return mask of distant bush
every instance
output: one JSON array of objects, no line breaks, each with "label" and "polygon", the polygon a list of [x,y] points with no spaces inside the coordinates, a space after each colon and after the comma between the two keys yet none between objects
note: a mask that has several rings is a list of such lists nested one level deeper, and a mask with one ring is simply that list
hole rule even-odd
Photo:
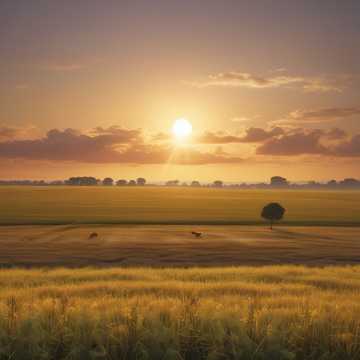
[{"label": "distant bush", "polygon": [[219,188],[223,187],[223,181],[217,180],[213,182],[213,186]]},{"label": "distant bush", "polygon": [[114,180],[112,178],[108,177],[104,179],[102,183],[104,186],[113,186]]},{"label": "distant bush", "polygon": [[121,179],[117,181],[116,184],[118,186],[126,186],[127,184],[127,180],[123,179]]},{"label": "distant bush", "polygon": [[98,185],[98,181],[96,178],[92,177],[72,177],[65,181],[66,186],[67,185],[86,186],[93,186]]},{"label": "distant bush", "polygon": [[137,178],[136,182],[138,186],[144,186],[146,183],[146,179],[141,177]]},{"label": "distant bush", "polygon": [[195,180],[191,182],[191,187],[201,187],[201,185],[199,181],[195,181]]}]

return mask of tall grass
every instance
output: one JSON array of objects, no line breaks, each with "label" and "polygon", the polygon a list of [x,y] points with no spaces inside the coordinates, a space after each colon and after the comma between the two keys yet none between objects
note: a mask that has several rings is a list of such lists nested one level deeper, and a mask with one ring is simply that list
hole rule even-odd
[{"label": "tall grass", "polygon": [[13,269],[0,271],[0,359],[216,359],[360,359],[360,266],[344,267],[311,268],[291,266],[273,266],[269,267],[162,269],[141,268],[25,270]]}]

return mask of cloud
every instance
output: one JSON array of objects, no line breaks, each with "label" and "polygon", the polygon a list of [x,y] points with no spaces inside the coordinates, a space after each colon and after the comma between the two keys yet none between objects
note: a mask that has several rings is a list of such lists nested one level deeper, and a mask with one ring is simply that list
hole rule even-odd
[{"label": "cloud", "polygon": [[285,117],[281,119],[275,120],[270,122],[271,125],[276,126],[288,126],[292,127],[307,124],[317,124],[337,121],[342,120],[356,116],[360,116],[360,107],[335,107],[331,108],[325,108],[313,110],[296,110],[291,112]]},{"label": "cloud", "polygon": [[141,129],[126,129],[116,126],[111,126],[107,128],[97,127],[88,131],[88,135],[94,139],[101,140],[109,142],[113,142],[117,144],[122,143],[138,142],[142,140],[142,133]]},{"label": "cloud", "polygon": [[354,80],[358,79],[358,75],[336,75],[331,77],[327,77],[321,76],[323,77],[304,78],[303,89],[306,92],[330,92],[332,91],[337,92],[341,92],[350,85]]},{"label": "cloud", "polygon": [[56,161],[67,161],[87,163],[116,163],[139,164],[161,164],[169,162],[176,164],[193,165],[242,162],[241,158],[230,155],[223,151],[213,151],[201,152],[192,146],[186,147],[174,148],[168,145],[147,142],[141,130],[126,129],[115,127],[104,128],[99,127],[87,132],[83,132],[73,129],[60,130],[52,129],[43,137],[30,140],[22,140],[15,138],[16,134],[10,134],[6,132],[7,138],[0,142],[0,157],[7,159],[41,160]]},{"label": "cloud", "polygon": [[320,77],[308,77],[289,75],[275,75],[269,76],[255,75],[250,73],[244,72],[230,71],[232,72],[225,72],[209,75],[206,80],[187,82],[191,86],[199,88],[214,87],[241,87],[257,89],[275,88],[284,87],[299,87],[308,92],[331,92],[329,91],[341,92],[349,81],[348,78],[340,78],[336,77],[332,78]]},{"label": "cloud", "polygon": [[251,143],[262,142],[270,138],[283,134],[284,130],[280,127],[276,127],[270,130],[266,130],[261,128],[251,127],[245,130],[245,134],[241,136],[225,134],[222,132],[207,132],[197,138],[197,142],[205,144],[216,144],[239,143]]},{"label": "cloud", "polygon": [[284,134],[284,130],[280,127],[276,127],[270,130],[265,130],[261,128],[251,127],[246,130],[246,135],[242,138],[242,142],[262,142],[268,139]]},{"label": "cloud", "polygon": [[16,139],[29,139],[35,136],[37,132],[36,128],[30,126],[21,128],[19,127],[14,127],[3,125],[2,127],[0,124],[0,141],[4,141]]},{"label": "cloud", "polygon": [[301,122],[309,122],[314,123],[332,121],[340,120],[349,117],[360,115],[360,107],[345,107],[343,108],[325,108],[317,110],[306,111],[302,110],[297,110],[293,112],[289,115],[290,120]]},{"label": "cloud", "polygon": [[0,141],[17,138],[15,137],[19,136],[20,129],[4,126],[0,126]]},{"label": "cloud", "polygon": [[15,140],[0,143],[0,157],[42,160],[84,161],[82,162],[111,162],[116,160],[119,154],[114,148],[114,145],[126,144],[139,135],[131,130],[125,130],[121,133],[117,134],[102,134],[94,136],[90,136],[73,129],[67,129],[63,131],[53,129],[48,132],[45,137],[33,140]]},{"label": "cloud", "polygon": [[303,79],[302,83],[302,87],[305,92],[317,93],[334,92],[341,92],[344,90],[345,86],[346,85],[342,84],[339,80],[331,80],[323,78],[315,78],[313,79]]},{"label": "cloud", "polygon": [[205,144],[223,144],[234,143],[238,143],[242,142],[241,137],[234,135],[229,135],[222,132],[212,132],[208,131],[196,138],[196,142],[198,143]]},{"label": "cloud", "polygon": [[242,72],[227,72],[223,73],[219,73],[214,75],[209,75],[207,80],[200,82],[192,82],[193,86],[200,87],[218,86],[225,87],[238,87],[261,88],[267,88],[278,87],[283,85],[287,85],[293,83],[297,83],[303,81],[303,79],[298,77],[284,76],[276,76],[264,77]]},{"label": "cloud", "polygon": [[322,145],[320,141],[324,135],[324,132],[320,130],[300,131],[299,130],[293,133],[286,134],[278,138],[273,138],[261,145],[256,149],[256,153],[262,155],[278,155],[289,156],[293,155],[316,154],[327,154],[328,152],[327,148]]},{"label": "cloud", "polygon": [[326,133],[326,137],[330,140],[338,140],[343,139],[348,137],[347,133],[343,130],[338,128],[332,128]]},{"label": "cloud", "polygon": [[[149,134],[145,135],[141,129],[126,129],[115,126],[105,128],[99,127],[86,131],[81,131],[69,128],[64,130],[52,129],[42,136],[29,138],[26,130],[3,126],[0,129],[0,157],[4,160],[18,159],[20,160],[60,162],[72,162],[94,164],[164,164],[168,163],[183,165],[228,164],[238,164],[246,161],[231,144],[244,143],[255,144],[255,152],[252,160],[258,160],[257,156],[276,156],[291,157],[303,155],[310,155],[334,157],[360,157],[360,135],[349,136],[344,130],[337,128],[327,130],[298,128],[294,129],[280,128],[266,129],[255,127],[250,127],[241,135],[218,132],[206,132],[191,143],[180,146],[175,146],[169,141],[163,141],[163,134],[153,136]],[[212,145],[223,145],[224,147],[215,147]]]},{"label": "cloud", "polygon": [[281,156],[308,155],[322,155],[336,157],[351,157],[360,156],[360,135],[349,136],[344,130],[337,128],[327,130],[313,129],[300,129],[290,130],[281,136],[272,138],[259,146],[256,150],[256,154],[261,155]]},{"label": "cloud", "polygon": [[231,155],[222,150],[222,148],[218,148],[212,152],[201,152],[194,148],[184,148],[175,150],[171,155],[171,163],[183,165],[195,165],[218,164],[234,164],[243,162],[243,159],[237,156]]},{"label": "cloud", "polygon": [[336,156],[351,157],[359,157],[360,155],[360,134],[359,134],[352,136],[349,140],[342,142],[337,145],[332,149],[331,150],[332,155]]}]

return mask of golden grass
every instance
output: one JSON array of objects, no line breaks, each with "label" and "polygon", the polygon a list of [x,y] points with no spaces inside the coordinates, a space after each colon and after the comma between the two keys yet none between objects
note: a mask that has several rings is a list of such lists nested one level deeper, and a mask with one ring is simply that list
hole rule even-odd
[{"label": "golden grass", "polygon": [[260,217],[261,209],[269,202],[280,202],[287,210],[283,223],[301,225],[360,225],[360,191],[260,190],[221,189],[209,188],[123,187],[50,187],[2,186],[0,190],[0,224],[59,224],[80,223],[117,224],[121,223],[134,224],[263,224],[264,222]]},{"label": "golden grass", "polygon": [[171,269],[138,268],[82,269],[12,269],[0,271],[0,359],[225,359],[360,359],[360,266],[313,268],[298,266],[270,266],[266,267],[243,267]]}]

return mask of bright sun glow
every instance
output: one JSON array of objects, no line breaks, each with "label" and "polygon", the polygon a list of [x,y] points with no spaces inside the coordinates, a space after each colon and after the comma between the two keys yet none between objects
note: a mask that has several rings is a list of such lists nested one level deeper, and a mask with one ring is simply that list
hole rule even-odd
[{"label": "bright sun glow", "polygon": [[176,138],[181,139],[183,139],[191,135],[192,131],[192,126],[190,122],[186,119],[183,118],[175,120],[175,121],[172,128],[172,131]]}]

